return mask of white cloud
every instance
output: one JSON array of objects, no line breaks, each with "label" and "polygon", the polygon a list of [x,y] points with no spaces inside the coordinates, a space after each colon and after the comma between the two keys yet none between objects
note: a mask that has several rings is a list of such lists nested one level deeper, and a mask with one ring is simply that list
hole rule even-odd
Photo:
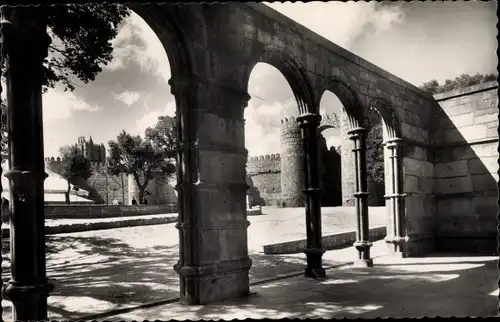
[{"label": "white cloud", "polygon": [[137,92],[129,91],[125,91],[119,94],[114,94],[114,97],[119,100],[123,102],[127,105],[130,106],[133,104],[140,98],[141,94]]},{"label": "white cloud", "polygon": [[176,111],[175,102],[171,102],[167,103],[166,107],[162,110],[156,110],[144,115],[143,117],[136,121],[136,133],[142,136],[144,133],[147,127],[151,127],[155,125],[158,120],[158,117],[167,115],[170,116],[174,116]]},{"label": "white cloud", "polygon": [[[126,68],[129,63],[133,61],[138,64],[144,72],[150,72],[161,77],[167,82],[171,76],[170,67],[165,49],[152,29],[148,26],[146,22],[136,14],[133,11],[130,16],[124,20],[116,38],[112,42],[114,49],[113,60],[104,68],[108,70],[114,70]],[[139,45],[130,42],[134,39],[139,39],[144,43]]]},{"label": "white cloud", "polygon": [[66,119],[70,117],[73,111],[81,111],[96,112],[100,110],[100,107],[89,104],[82,100],[77,98],[73,92],[65,92],[55,89],[50,89],[42,96],[43,110],[43,121],[48,122],[52,120],[62,119]]}]

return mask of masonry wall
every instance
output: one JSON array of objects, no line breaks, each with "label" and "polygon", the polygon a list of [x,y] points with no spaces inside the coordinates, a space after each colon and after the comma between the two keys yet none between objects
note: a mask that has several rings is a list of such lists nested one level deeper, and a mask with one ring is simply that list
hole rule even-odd
[{"label": "masonry wall", "polygon": [[281,198],[281,161],[280,154],[273,154],[259,157],[250,157],[247,163],[247,183],[250,187],[248,191],[251,206],[257,205],[266,206],[277,206]]},{"label": "masonry wall", "polygon": [[435,145],[435,181],[434,188],[437,211],[437,249],[444,251],[479,252],[494,253],[496,248],[497,225],[498,137],[498,84],[494,82],[469,87],[435,96],[442,109],[436,113],[432,138]]}]

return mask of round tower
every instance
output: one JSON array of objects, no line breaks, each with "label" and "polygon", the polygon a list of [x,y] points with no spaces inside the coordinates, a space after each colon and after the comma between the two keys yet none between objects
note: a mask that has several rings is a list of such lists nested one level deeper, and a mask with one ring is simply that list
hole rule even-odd
[{"label": "round tower", "polygon": [[132,202],[132,199],[136,199],[138,205],[140,203],[139,196],[139,188],[135,180],[134,179],[133,175],[130,174],[126,177],[128,177],[128,201],[131,206]]},{"label": "round tower", "polygon": [[354,147],[354,142],[348,138],[347,132],[349,129],[349,125],[347,117],[347,114],[342,108],[341,113],[340,121],[341,139],[342,137],[341,146],[341,167],[342,189],[342,204],[345,206],[354,206],[356,201],[354,196],[356,184],[356,177],[354,163],[354,156],[352,150]]},{"label": "round tower", "polygon": [[280,156],[281,170],[281,206],[286,207],[304,207],[305,197],[303,190],[305,189],[305,184],[304,153],[300,127],[297,122],[295,117],[286,117],[281,120],[281,152]]}]

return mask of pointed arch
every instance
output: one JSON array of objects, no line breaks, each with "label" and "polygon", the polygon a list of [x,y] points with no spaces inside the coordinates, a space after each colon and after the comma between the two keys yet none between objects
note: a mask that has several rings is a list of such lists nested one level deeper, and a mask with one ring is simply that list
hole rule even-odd
[{"label": "pointed arch", "polygon": [[[267,46],[254,59],[248,67],[251,72],[257,63],[266,63],[278,69],[283,75],[289,84],[295,97],[299,110],[299,114],[308,113],[316,113],[317,109],[314,103],[315,101],[313,95],[312,87],[305,69],[298,59],[284,48],[277,46]],[[248,86],[249,76],[245,85],[247,88]]]}]

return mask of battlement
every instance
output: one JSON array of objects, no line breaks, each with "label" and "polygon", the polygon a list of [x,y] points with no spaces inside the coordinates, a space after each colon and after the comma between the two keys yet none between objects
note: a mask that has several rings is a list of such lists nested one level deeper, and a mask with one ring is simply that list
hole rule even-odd
[{"label": "battlement", "polygon": [[[321,115],[321,119],[320,126],[323,125],[329,125],[327,126],[338,128],[340,123],[339,116],[335,113],[322,113],[324,114],[319,114]],[[295,116],[291,116],[289,117],[283,117],[281,120],[282,128],[285,128],[294,127],[298,126],[297,117]]]},{"label": "battlement", "polygon": [[[62,164],[62,159],[59,157],[45,157],[45,164],[51,168],[57,168],[61,166]],[[91,164],[94,167],[103,167],[106,165],[105,162],[98,161],[94,161],[90,160]]]},{"label": "battlement", "polygon": [[273,172],[281,172],[281,161],[280,154],[270,154],[272,155],[267,155],[252,157],[248,158],[247,167],[247,173],[250,174],[268,173]]}]

